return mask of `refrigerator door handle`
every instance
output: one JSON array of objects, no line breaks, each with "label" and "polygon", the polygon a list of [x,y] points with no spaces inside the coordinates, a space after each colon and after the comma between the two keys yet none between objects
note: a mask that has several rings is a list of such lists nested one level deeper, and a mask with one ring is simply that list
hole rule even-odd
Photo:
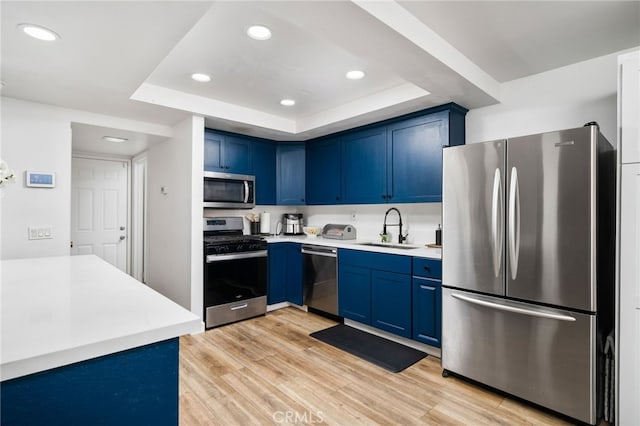
[{"label": "refrigerator door handle", "polygon": [[501,198],[502,193],[501,182],[501,176],[500,169],[496,167],[494,175],[492,205],[491,231],[493,250],[493,268],[495,277],[499,277],[502,257],[503,242],[501,230],[502,230],[502,218],[500,206],[502,205]]},{"label": "refrigerator door handle", "polygon": [[478,299],[473,297],[456,293],[451,293],[452,297],[466,302],[498,310],[516,313],[530,316],[563,321],[573,322],[577,321],[574,317],[553,312],[537,310],[531,310],[514,306]]},{"label": "refrigerator door handle", "polygon": [[511,278],[515,280],[517,276],[520,241],[520,205],[519,194],[518,175],[516,167],[512,167],[509,195],[509,249]]}]

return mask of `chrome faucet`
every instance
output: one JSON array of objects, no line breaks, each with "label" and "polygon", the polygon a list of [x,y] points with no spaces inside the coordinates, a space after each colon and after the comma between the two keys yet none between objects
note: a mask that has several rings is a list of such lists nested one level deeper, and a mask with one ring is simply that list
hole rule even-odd
[{"label": "chrome faucet", "polygon": [[[383,230],[381,236],[383,236],[383,243],[386,238],[387,232],[387,226],[398,226],[399,228],[398,239],[398,243],[401,244],[407,240],[408,233],[403,235],[402,230],[403,222],[402,224],[402,219],[400,211],[397,208],[393,207],[387,210],[385,214],[383,226]],[[392,210],[398,213],[399,222],[395,224],[387,224],[387,216]]]}]

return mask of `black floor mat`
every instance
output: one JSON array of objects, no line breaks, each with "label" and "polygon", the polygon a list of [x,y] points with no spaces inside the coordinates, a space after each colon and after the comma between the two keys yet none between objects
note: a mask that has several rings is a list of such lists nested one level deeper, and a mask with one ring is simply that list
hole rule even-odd
[{"label": "black floor mat", "polygon": [[427,356],[427,354],[423,352],[351,327],[339,323],[338,325],[322,330],[310,334],[310,336],[361,358],[390,371],[396,373],[401,371]]}]

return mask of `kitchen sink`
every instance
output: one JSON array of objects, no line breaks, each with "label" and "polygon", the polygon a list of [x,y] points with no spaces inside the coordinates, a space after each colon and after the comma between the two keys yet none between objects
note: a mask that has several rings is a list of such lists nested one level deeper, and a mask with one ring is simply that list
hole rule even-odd
[{"label": "kitchen sink", "polygon": [[363,243],[358,243],[358,245],[371,246],[382,247],[398,249],[417,249],[421,247],[421,246],[405,244],[386,243],[370,242],[367,242]]}]

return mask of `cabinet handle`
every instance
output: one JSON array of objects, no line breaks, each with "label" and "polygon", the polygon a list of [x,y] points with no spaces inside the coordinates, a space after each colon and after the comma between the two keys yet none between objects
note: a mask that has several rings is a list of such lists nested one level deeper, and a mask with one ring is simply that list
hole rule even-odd
[{"label": "cabinet handle", "polygon": [[428,266],[424,266],[424,270],[428,272],[430,272],[430,267]]},{"label": "cabinet handle", "polygon": [[382,195],[382,199],[386,199],[386,195]]},{"label": "cabinet handle", "polygon": [[340,197],[338,196],[336,196],[336,200],[340,200]]}]

